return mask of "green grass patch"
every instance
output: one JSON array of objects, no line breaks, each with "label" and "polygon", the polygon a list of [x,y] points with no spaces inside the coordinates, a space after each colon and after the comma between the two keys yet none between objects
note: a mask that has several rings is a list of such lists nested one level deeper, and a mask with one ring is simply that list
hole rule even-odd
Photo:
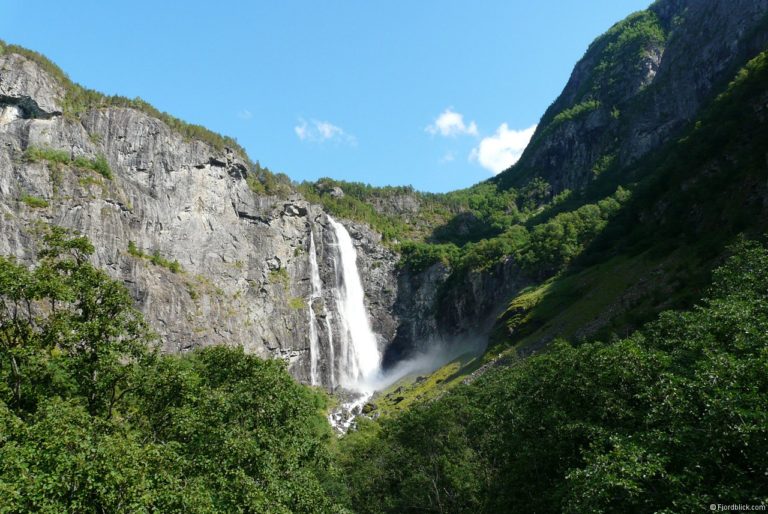
[{"label": "green grass patch", "polygon": [[105,156],[99,155],[93,158],[89,158],[84,156],[72,157],[66,151],[49,148],[30,146],[24,151],[24,159],[28,162],[46,162],[55,166],[59,165],[70,166],[80,169],[93,171],[107,179],[111,180],[113,177],[113,173]]},{"label": "green grass patch", "polygon": [[294,297],[289,300],[288,304],[291,309],[299,310],[303,310],[307,307],[307,303],[305,299],[301,297]]},{"label": "green grass patch", "polygon": [[46,162],[67,165],[71,162],[70,154],[66,151],[40,147],[30,146],[24,151],[24,157],[27,162]]},{"label": "green grass patch", "polygon": [[695,249],[687,248],[669,254],[656,256],[648,253],[634,256],[618,256],[581,270],[554,277],[540,285],[524,290],[511,301],[506,311],[499,317],[492,334],[486,358],[512,347],[519,349],[537,345],[557,338],[580,339],[584,336],[609,339],[621,336],[654,317],[660,310],[685,303],[686,299],[680,283],[685,282],[693,284],[697,281],[689,274],[690,269],[707,269],[697,258]]},{"label": "green grass patch", "polygon": [[145,253],[137,247],[134,241],[129,241],[128,246],[128,253],[137,258],[149,260],[153,264],[167,269],[174,273],[182,273],[184,270],[177,260],[172,261],[162,256],[157,249],[150,254]]},{"label": "green grass patch", "polygon": [[393,416],[405,411],[417,404],[436,399],[452,388],[460,384],[467,376],[480,367],[483,363],[480,355],[472,353],[465,353],[431,373],[413,373],[402,378],[384,390],[377,392],[371,400],[376,406],[376,410],[382,416]]},{"label": "green grass patch", "polygon": [[576,119],[590,112],[597,110],[602,104],[597,100],[591,99],[582,102],[564,110],[554,116],[553,120],[549,126],[553,127],[568,121]]},{"label": "green grass patch", "polygon": [[289,276],[287,270],[284,268],[278,268],[280,269],[269,270],[269,282],[275,284],[281,284],[285,287],[287,287],[289,283]]},{"label": "green grass patch", "polygon": [[23,194],[20,198],[20,201],[32,208],[46,208],[50,205],[48,201],[42,198],[27,194]]}]

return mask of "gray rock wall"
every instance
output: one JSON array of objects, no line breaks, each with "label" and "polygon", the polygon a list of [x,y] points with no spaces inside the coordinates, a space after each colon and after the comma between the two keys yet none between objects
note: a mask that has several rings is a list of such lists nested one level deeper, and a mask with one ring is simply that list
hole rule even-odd
[{"label": "gray rock wall", "polygon": [[[610,85],[593,91],[591,81],[601,64],[605,42],[604,37],[598,38],[575,67],[562,93],[547,111],[528,148],[516,165],[497,178],[505,184],[519,186],[533,176],[542,177],[552,185],[552,193],[556,194],[566,189],[581,190],[595,177],[594,172],[601,159],[612,157],[615,164],[625,167],[665,144],[694,119],[700,110],[734,75],[740,66],[768,46],[768,0],[660,0],[650,6],[666,36],[665,43],[647,42],[634,61],[612,63],[616,68]],[[556,115],[588,99],[602,102],[598,109],[555,125],[550,123]]]},{"label": "gray rock wall", "polygon": [[[14,54],[0,56],[0,254],[10,254],[29,262],[33,260],[42,222],[74,229],[89,237],[96,247],[93,262],[127,285],[167,352],[183,352],[195,347],[217,344],[243,345],[247,351],[266,357],[284,358],[297,378],[308,381],[309,363],[308,299],[311,287],[308,255],[310,230],[323,231],[324,212],[297,195],[281,198],[254,195],[244,180],[248,165],[230,150],[219,151],[200,141],[188,141],[160,121],[132,108],[104,108],[90,111],[77,121],[61,115],[62,87],[34,63]],[[392,314],[395,255],[380,245],[380,238],[364,226],[346,222],[354,239],[374,327],[381,335],[382,348],[392,339],[396,322]],[[111,181],[90,170],[44,162],[27,162],[23,154],[29,146],[67,151],[73,157],[106,156],[114,175]],[[140,252],[180,263],[183,271],[176,273],[143,257],[128,252],[131,240]],[[34,207],[24,201],[25,196],[44,199],[48,207]]]}]

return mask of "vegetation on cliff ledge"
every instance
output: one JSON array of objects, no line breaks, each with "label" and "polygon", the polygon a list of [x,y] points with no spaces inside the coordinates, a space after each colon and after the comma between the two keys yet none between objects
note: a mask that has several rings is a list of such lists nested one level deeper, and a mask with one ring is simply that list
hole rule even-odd
[{"label": "vegetation on cliff ledge", "polygon": [[122,107],[135,109],[161,120],[172,129],[188,139],[194,139],[206,142],[218,150],[222,150],[226,147],[230,148],[239,153],[246,160],[247,154],[234,138],[223,136],[199,125],[188,123],[160,110],[138,97],[133,99],[116,95],[109,96],[94,90],[86,88],[72,81],[62,69],[42,54],[17,45],[8,44],[0,39],[0,55],[7,53],[12,53],[20,55],[36,63],[45,71],[55,78],[64,89],[64,97],[62,101],[63,113],[72,118],[78,118],[89,110],[110,107]]}]

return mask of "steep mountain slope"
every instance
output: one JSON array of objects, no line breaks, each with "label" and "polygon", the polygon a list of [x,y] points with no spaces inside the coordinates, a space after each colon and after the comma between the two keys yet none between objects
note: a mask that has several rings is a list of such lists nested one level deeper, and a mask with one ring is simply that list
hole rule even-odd
[{"label": "steep mountain slope", "polygon": [[[104,97],[71,84],[55,66],[33,53],[0,46],[0,62],[0,253],[31,261],[35,253],[40,223],[64,226],[87,235],[97,248],[92,262],[126,283],[168,352],[182,352],[194,347],[215,344],[242,345],[251,353],[288,359],[293,375],[309,382],[308,301],[310,294],[310,232],[314,233],[321,276],[330,285],[335,283],[334,236],[324,211],[287,189],[280,194],[267,195],[247,159],[232,141],[180,122],[139,102]],[[381,237],[362,224],[347,223],[359,253],[359,266],[364,276],[369,310],[382,347],[392,337],[396,322],[392,315],[395,253],[379,244]],[[329,289],[318,314],[336,314]],[[325,330],[319,334],[325,347],[334,336]],[[323,326],[337,332],[340,328],[330,324]]]},{"label": "steep mountain slope", "polygon": [[[325,213],[346,218],[357,248],[369,311],[387,367],[412,354],[454,341],[485,340],[490,332],[494,346],[525,343],[536,349],[557,335],[582,337],[628,327],[669,305],[685,304],[689,289],[703,278],[731,233],[713,236],[708,255],[697,261],[680,257],[685,250],[650,244],[643,249],[659,258],[642,263],[605,250],[628,225],[652,226],[669,206],[656,204],[662,196],[682,210],[705,213],[699,199],[679,203],[677,195],[657,188],[687,187],[685,178],[669,183],[671,164],[659,172],[661,159],[741,67],[766,46],[768,0],[706,1],[661,0],[617,25],[590,46],[562,93],[544,115],[534,138],[518,164],[487,183],[444,195],[426,195],[407,188],[375,188],[325,179],[317,183],[269,190],[234,141],[186,125],[138,101],[104,97],[74,85],[45,59],[5,51],[0,78],[3,189],[2,250],[28,260],[33,253],[35,219],[80,229],[97,243],[96,262],[124,280],[170,351],[223,342],[245,345],[251,352],[288,358],[295,376],[308,380],[309,361],[310,231],[314,234],[323,281],[334,284],[333,240]],[[612,280],[610,264],[604,273],[586,268],[601,260],[616,259],[622,280]],[[562,323],[548,323],[578,303],[578,313]],[[559,281],[557,277],[568,268],[588,278]],[[693,178],[713,165],[703,163],[685,168]],[[594,289],[604,291],[591,302],[576,301]],[[320,333],[323,346],[337,339],[332,333]],[[112,178],[97,174],[105,163]],[[326,309],[318,304],[315,315],[325,316]],[[330,287],[323,303],[332,306]],[[65,157],[45,153],[63,149]],[[690,268],[682,274],[666,268]]]},{"label": "steep mountain slope", "polygon": [[551,185],[553,195],[567,189],[582,190],[602,171],[611,166],[622,168],[661,146],[682,129],[744,63],[768,44],[767,2],[760,0],[737,0],[729,2],[690,0],[659,0],[647,10],[634,14],[616,25],[593,43],[576,66],[563,92],[544,114],[528,148],[517,164],[495,178],[502,187],[519,186],[534,177],[541,177]]},{"label": "steep mountain slope", "polygon": [[497,326],[496,341],[512,338],[513,344],[537,346],[555,336],[582,338],[599,336],[609,338],[638,326],[663,308],[687,306],[697,298],[709,279],[709,270],[719,262],[726,246],[741,237],[760,237],[768,228],[768,198],[766,152],[765,142],[768,138],[768,53],[763,52],[746,65],[717,99],[701,113],[696,122],[683,136],[652,156],[623,171],[624,175],[644,177],[634,188],[633,198],[563,275],[513,300]]},{"label": "steep mountain slope", "polygon": [[[579,62],[563,92],[544,115],[533,140],[518,163],[494,179],[463,194],[491,198],[506,194],[513,202],[498,212],[505,220],[472,209],[434,230],[438,242],[458,242],[461,247],[452,253],[441,253],[437,245],[421,250],[418,261],[405,254],[408,273],[401,275],[401,291],[409,291],[414,303],[398,302],[407,313],[386,360],[391,364],[410,352],[414,342],[438,334],[442,339],[461,338],[475,330],[481,332],[494,325],[492,343],[532,344],[536,348],[557,336],[586,337],[597,333],[627,330],[665,307],[687,304],[729,239],[746,228],[761,230],[763,212],[756,205],[764,199],[759,177],[764,171],[756,135],[760,133],[760,97],[756,93],[714,113],[713,102],[746,63],[768,46],[767,2],[659,1],[643,12],[631,16],[597,39]],[[652,251],[653,260],[628,260],[620,248],[636,246],[633,256],[643,252],[632,242],[618,243],[617,235],[643,228],[648,232],[644,251]],[[587,278],[545,284],[516,298],[524,289],[554,277],[569,266],[579,266]],[[468,222],[479,239],[445,238],[446,230],[455,232]],[[711,219],[713,205],[740,219],[739,223],[719,223]],[[617,257],[600,272],[582,270],[587,263],[596,263]],[[659,225],[676,226],[678,233],[655,234]],[[754,201],[739,203],[738,194],[747,188]],[[676,139],[687,134],[694,140],[675,148]],[[696,119],[712,127],[693,133]],[[748,164],[742,165],[743,146],[750,145]],[[754,174],[746,186],[743,165]],[[689,190],[697,182],[696,193],[679,194],[679,188]],[[538,315],[530,317],[532,305],[540,305]],[[722,153],[705,154],[708,147]],[[706,236],[708,243],[692,239]],[[686,232],[686,243],[677,240]]]},{"label": "steep mountain slope", "polygon": [[[677,21],[630,51],[642,66],[624,56],[600,65],[590,54],[617,35],[615,28],[592,46],[559,101],[549,110],[523,160],[494,181],[497,189],[524,201],[523,189],[533,184],[546,195],[516,223],[499,228],[497,236],[468,243],[447,256],[428,244],[406,259],[416,305],[436,305],[418,323],[432,319],[444,333],[469,320],[493,322],[490,347],[482,360],[462,356],[430,376],[405,380],[373,399],[380,416],[343,440],[338,458],[351,500],[360,512],[695,512],[703,509],[736,510],[730,503],[764,505],[768,499],[764,466],[755,466],[753,456],[768,449],[768,383],[765,379],[768,310],[766,300],[768,201],[768,34],[764,21],[768,7],[762,2],[660,2],[616,27],[622,29],[664,17]],[[603,70],[620,70],[589,96],[574,93],[574,83]],[[510,294],[505,311],[496,318],[499,297]],[[659,81],[668,55],[678,56]],[[616,100],[622,108],[604,107],[607,100]],[[672,48],[680,41],[696,42],[693,46]],[[391,347],[407,354],[409,347]]]}]

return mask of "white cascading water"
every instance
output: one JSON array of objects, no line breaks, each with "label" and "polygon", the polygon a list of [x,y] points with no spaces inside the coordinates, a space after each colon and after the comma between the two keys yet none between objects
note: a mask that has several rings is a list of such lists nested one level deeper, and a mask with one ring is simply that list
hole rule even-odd
[{"label": "white cascading water", "polygon": [[333,255],[337,278],[337,286],[333,291],[337,311],[339,315],[340,355],[339,366],[341,386],[348,390],[371,394],[371,385],[380,371],[381,355],[379,350],[376,336],[371,328],[364,302],[364,292],[357,266],[357,254],[349,234],[345,227],[328,216],[328,220],[336,236],[337,252]]},{"label": "white cascading water", "polygon": [[313,301],[322,296],[322,286],[321,284],[314,240],[313,231],[310,229],[310,245],[309,254],[311,273],[311,292],[308,300],[310,343],[310,377],[311,385],[315,386],[320,384],[320,380],[318,374],[319,350],[319,342],[317,322],[313,307]]},{"label": "white cascading water", "polygon": [[[334,234],[335,243],[325,243],[330,250],[335,276],[334,285],[332,289],[336,314],[332,319],[330,311],[326,309],[325,326],[329,342],[328,357],[331,363],[330,376],[331,390],[337,393],[342,402],[328,415],[329,422],[339,434],[344,434],[353,426],[356,417],[365,412],[364,407],[371,399],[375,391],[384,388],[405,376],[416,372],[429,373],[469,350],[477,354],[477,343],[464,342],[450,346],[436,345],[432,350],[417,354],[385,373],[381,369],[381,354],[378,348],[377,338],[371,328],[364,302],[364,292],[357,266],[357,254],[349,234],[345,227],[328,216],[328,222]],[[311,253],[313,296],[317,290],[321,294],[319,275],[315,287],[315,276],[317,264],[313,235],[310,243]],[[338,362],[335,355],[333,323],[337,327],[339,356]],[[342,390],[336,389],[337,376]],[[486,348],[483,340],[482,349]]]},{"label": "white cascading water", "polygon": [[331,314],[326,311],[325,323],[328,340],[329,352],[330,382],[330,386],[331,390],[335,390],[336,386],[335,361],[335,351],[333,339],[333,333],[331,325]]}]

